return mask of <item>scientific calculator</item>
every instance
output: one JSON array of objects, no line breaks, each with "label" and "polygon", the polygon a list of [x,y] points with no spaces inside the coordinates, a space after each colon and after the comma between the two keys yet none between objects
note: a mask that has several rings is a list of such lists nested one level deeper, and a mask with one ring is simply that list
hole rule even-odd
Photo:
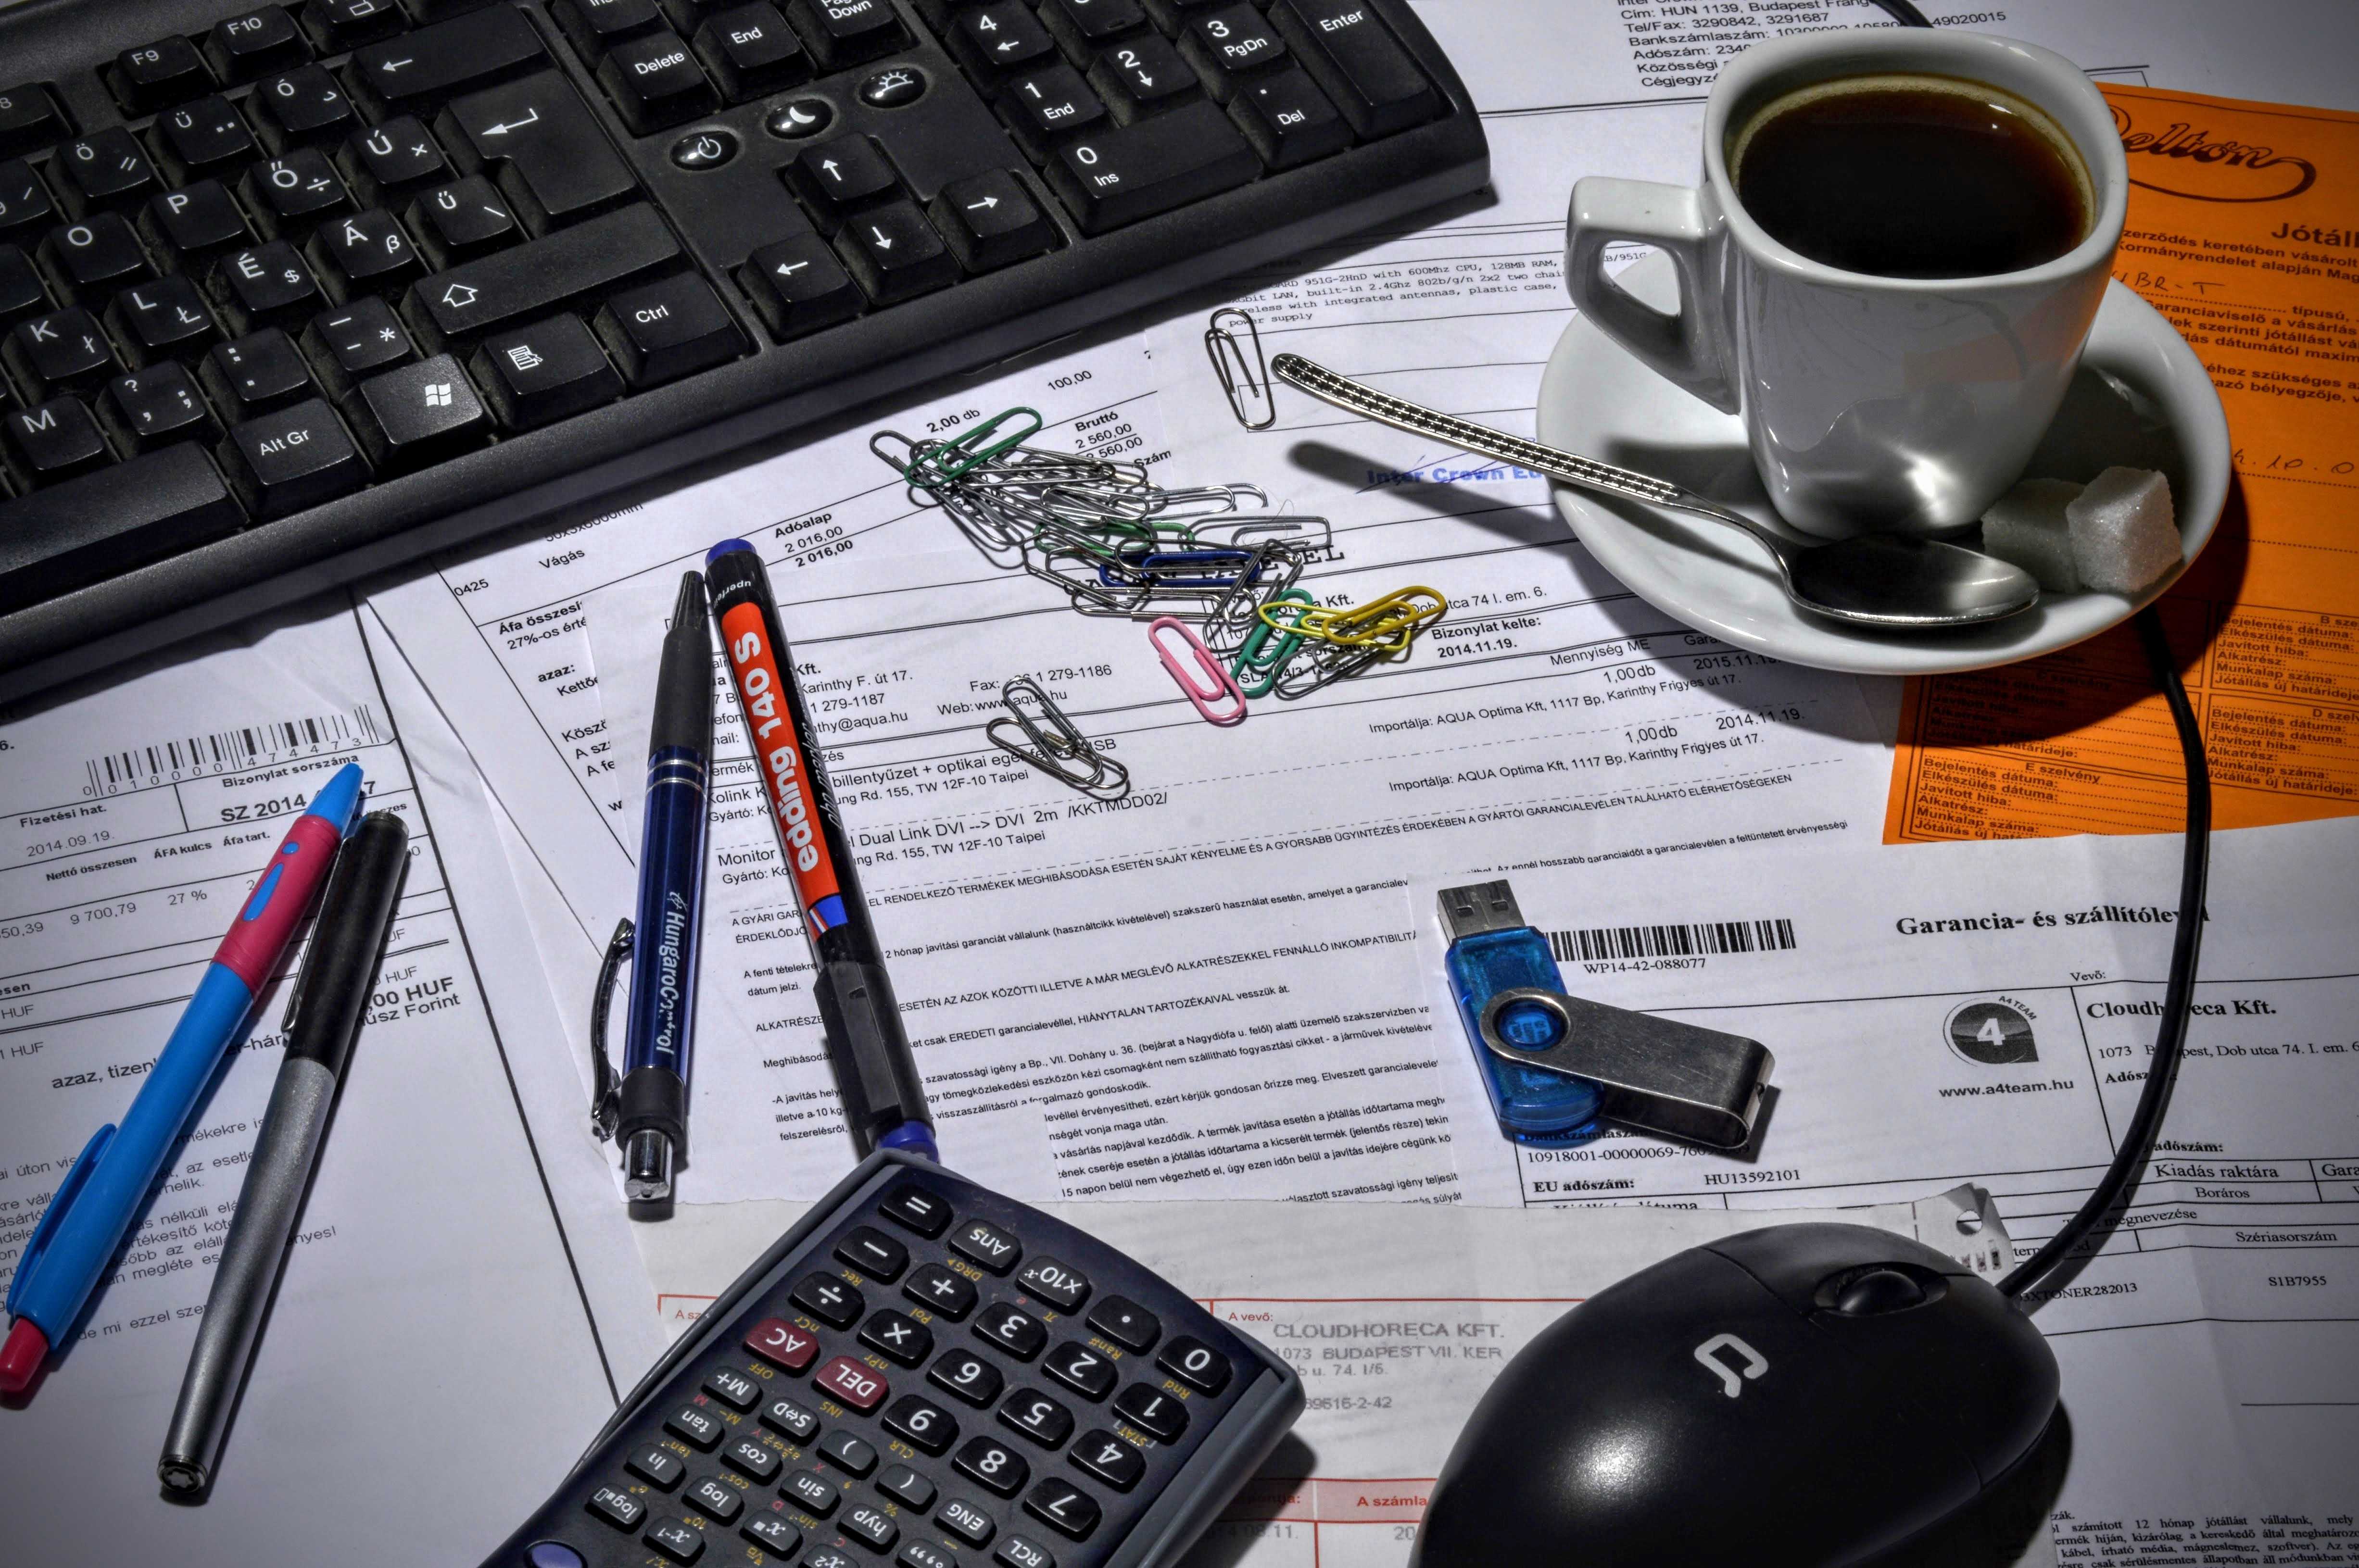
[{"label": "scientific calculator", "polygon": [[634,1391],[557,1491],[483,1568],[668,1568],[703,1562],[830,1568],[1136,1568],[1176,1562],[1291,1425],[1305,1405],[1299,1378],[1277,1357],[1217,1321],[1176,1286],[1088,1235],[917,1158],[889,1149],[872,1155],[731,1287]]}]

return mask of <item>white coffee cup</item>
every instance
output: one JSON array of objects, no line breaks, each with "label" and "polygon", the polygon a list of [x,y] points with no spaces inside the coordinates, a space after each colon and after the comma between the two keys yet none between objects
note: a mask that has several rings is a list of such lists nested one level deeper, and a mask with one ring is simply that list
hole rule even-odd
[{"label": "white coffee cup", "polygon": [[[1679,386],[1743,420],[1758,473],[1779,514],[1796,527],[1829,537],[1879,531],[1938,533],[1972,524],[2014,482],[2057,412],[2105,288],[2126,211],[2127,169],[2111,112],[2100,92],[2062,56],[2017,40],[1947,29],[1880,28],[1813,34],[1756,46],[1730,59],[1707,100],[1701,187],[1593,177],[1578,181],[1571,200],[1566,276],[1576,305],[1606,334]],[[1772,237],[1739,205],[1727,159],[1731,139],[1764,104],[1821,81],[1891,73],[1927,73],[1988,83],[2045,113],[2075,146],[2093,184],[2089,232],[2065,254],[2021,271],[1964,278],[1892,278],[1842,270],[1808,258]],[[1604,249],[1615,241],[1659,246],[1676,265],[1681,301],[1675,315],[1653,309],[1605,277]]]}]

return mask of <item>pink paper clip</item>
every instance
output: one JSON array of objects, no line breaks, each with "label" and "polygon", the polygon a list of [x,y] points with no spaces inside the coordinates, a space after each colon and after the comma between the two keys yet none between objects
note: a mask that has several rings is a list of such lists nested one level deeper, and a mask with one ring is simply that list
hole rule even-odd
[{"label": "pink paper clip", "polygon": [[[1147,635],[1162,664],[1199,713],[1209,723],[1221,726],[1237,724],[1247,716],[1246,699],[1230,674],[1187,623],[1167,615],[1150,622]],[[1164,639],[1167,632],[1179,635],[1197,668],[1190,670]],[[1234,711],[1224,711],[1223,699],[1234,704]]]}]

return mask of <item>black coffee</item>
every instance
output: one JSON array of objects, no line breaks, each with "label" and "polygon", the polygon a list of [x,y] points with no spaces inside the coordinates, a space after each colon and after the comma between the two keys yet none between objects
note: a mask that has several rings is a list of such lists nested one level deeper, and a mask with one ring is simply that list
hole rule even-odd
[{"label": "black coffee", "polygon": [[1813,260],[1851,272],[1894,277],[1944,278],[2003,274],[2038,265],[2070,251],[2089,232],[2090,183],[2079,158],[2044,114],[2006,93],[1978,82],[1930,75],[1888,75],[1851,79],[1800,90],[1767,104],[1735,137],[1729,158],[1739,201],[1755,221],[1782,243]]}]

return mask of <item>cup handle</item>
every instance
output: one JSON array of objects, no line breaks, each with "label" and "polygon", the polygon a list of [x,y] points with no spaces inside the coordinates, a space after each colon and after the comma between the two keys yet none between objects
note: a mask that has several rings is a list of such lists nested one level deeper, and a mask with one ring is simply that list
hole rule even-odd
[{"label": "cup handle", "polygon": [[[1604,333],[1666,378],[1727,414],[1739,413],[1740,406],[1727,366],[1721,308],[1707,246],[1718,226],[1716,214],[1708,214],[1701,191],[1689,187],[1591,176],[1578,181],[1572,192],[1568,228],[1567,280],[1574,303]],[[1656,246],[1671,256],[1679,279],[1680,301],[1677,313],[1658,311],[1607,278],[1603,269],[1605,247],[1617,240]]]}]

